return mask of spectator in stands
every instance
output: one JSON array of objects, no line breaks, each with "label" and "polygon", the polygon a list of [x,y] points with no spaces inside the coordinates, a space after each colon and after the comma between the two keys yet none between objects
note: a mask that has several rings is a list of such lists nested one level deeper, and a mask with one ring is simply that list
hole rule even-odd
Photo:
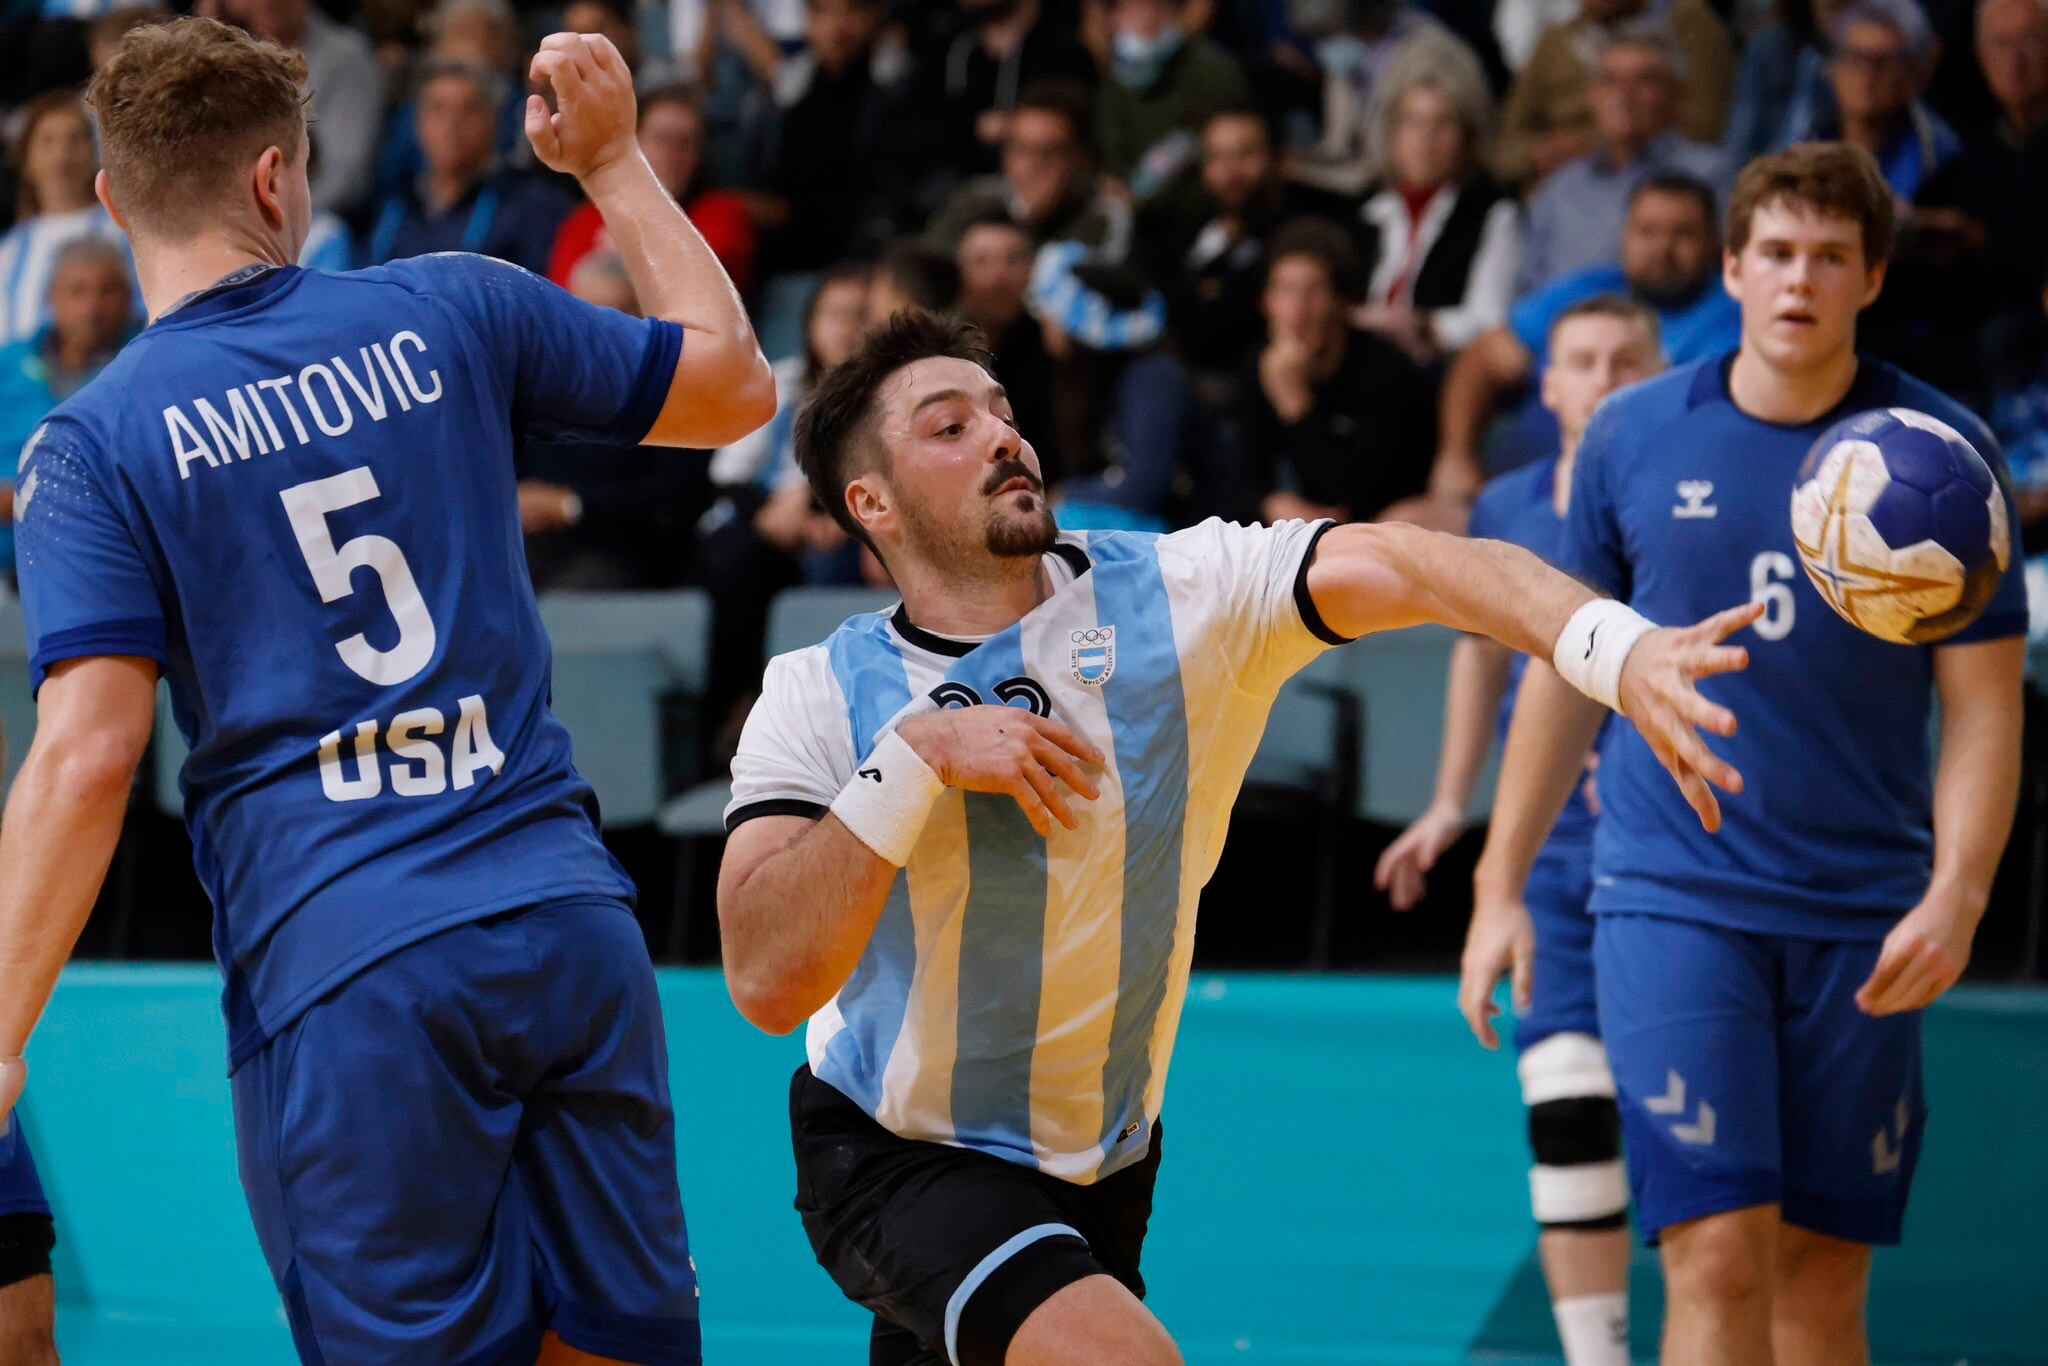
[{"label": "spectator in stands", "polygon": [[1899,201],[1911,201],[1927,178],[1960,149],[1958,136],[1918,97],[1933,70],[1933,39],[1924,16],[1914,0],[1856,0],[1841,13],[1833,27],[1828,71],[1834,95],[1833,110],[1816,111],[1810,124],[1792,129],[1791,142],[1840,138],[1871,153]]},{"label": "spectator in stands", "polygon": [[1974,337],[1958,338],[1967,366],[1998,359],[1998,333],[2023,320],[2026,331],[2039,321],[2032,309],[2034,287],[2048,272],[2048,0],[1982,0],[1977,11],[1976,44],[1981,69],[2001,112],[1991,125],[1966,141],[1958,156],[1928,179],[1909,221],[1906,248],[1917,259],[1932,257],[1929,288],[1920,292],[1928,303],[1943,299],[1970,328],[1992,319],[1989,352],[1981,355]]},{"label": "spectator in stands", "polygon": [[797,583],[858,583],[860,551],[832,517],[818,508],[809,484],[796,466],[793,453],[794,422],[805,399],[822,375],[851,356],[869,327],[867,268],[843,264],[824,273],[805,307],[799,353],[776,364],[777,412],[772,422],[714,455],[709,468],[718,498],[700,524],[691,577],[713,597],[713,633],[708,703],[712,715],[721,717],[758,686],[768,607],[776,593]]},{"label": "spectator in stands", "polygon": [[[1441,392],[1439,448],[1430,480],[1431,496],[1443,520],[1451,520],[1453,506],[1468,502],[1481,483],[1486,430],[1501,400],[1534,379],[1551,322],[1569,305],[1602,294],[1622,293],[1650,307],[1658,315],[1666,361],[1673,366],[1732,352],[1739,341],[1740,313],[1721,285],[1716,206],[1710,187],[1682,176],[1667,173],[1639,185],[1629,207],[1618,267],[1594,267],[1562,277],[1513,306],[1506,324],[1482,336],[1453,362]],[[1556,424],[1539,405],[1530,402],[1509,434],[1515,455],[1527,457],[1555,446]],[[1497,462],[1503,470],[1521,461],[1511,458]]]},{"label": "spectator in stands", "polygon": [[1072,22],[1047,13],[1043,0],[959,0],[960,27],[946,31],[918,59],[914,103],[916,122],[931,134],[927,169],[941,194],[963,176],[995,173],[1008,142],[1009,116],[1018,108],[1024,92],[1049,81],[1091,89],[1095,79],[1095,63],[1079,39]]},{"label": "spectator in stands", "polygon": [[1332,224],[1313,219],[1287,224],[1273,238],[1262,305],[1270,333],[1234,418],[1241,512],[1270,523],[1292,518],[1364,521],[1425,490],[1433,430],[1429,388],[1419,368],[1394,344],[1349,323],[1363,289],[1362,269],[1348,233]]},{"label": "spectator in stands", "polygon": [[994,372],[1002,377],[1017,428],[1026,433],[1047,432],[1051,425],[1053,370],[1042,327],[1025,306],[1032,275],[1033,247],[1029,234],[1008,215],[991,215],[973,222],[963,234],[955,257],[959,282],[956,312],[983,331],[995,359]]},{"label": "spectator in stands", "polygon": [[1570,160],[1594,150],[1597,142],[1590,100],[1591,80],[1603,37],[1639,20],[1664,27],[1678,55],[1686,86],[1675,117],[1677,132],[1698,142],[1716,142],[1723,134],[1736,58],[1727,31],[1704,0],[1672,0],[1652,11],[1649,0],[1582,0],[1577,18],[1547,30],[1510,87],[1494,156],[1497,173],[1511,182],[1537,182]]},{"label": "spectator in stands", "polygon": [[570,209],[564,198],[551,187],[498,168],[494,147],[499,106],[506,97],[505,83],[494,73],[463,64],[439,63],[427,67],[418,86],[418,131],[426,167],[414,185],[385,202],[377,215],[366,246],[366,261],[373,264],[434,251],[469,251],[498,257],[539,273],[547,269],[557,230]]},{"label": "spectator in stands", "polygon": [[56,254],[47,295],[50,321],[31,338],[0,348],[0,580],[13,584],[13,519],[16,496],[14,480],[21,451],[49,411],[93,378],[113,357],[133,327],[134,304],[128,256],[122,247],[103,238],[79,237],[65,244]]},{"label": "spectator in stands", "polygon": [[1998,356],[1991,425],[2002,447],[2019,503],[2021,524],[2014,532],[2026,557],[2033,626],[2029,633],[2037,645],[2048,639],[2048,282],[2043,282],[2026,332],[2008,331],[2007,345]]},{"label": "spectator in stands", "polygon": [[1485,86],[1484,67],[1469,46],[1439,20],[1407,0],[1338,0],[1328,4],[1295,7],[1297,25],[1313,43],[1320,72],[1320,137],[1314,146],[1297,149],[1291,157],[1291,179],[1329,193],[1355,199],[1381,174],[1383,149],[1374,136],[1382,125],[1388,87],[1403,83],[1403,73],[1428,72],[1463,86]]},{"label": "spectator in stands", "polygon": [[1522,249],[1518,208],[1478,164],[1489,112],[1486,87],[1461,83],[1454,70],[1404,72],[1389,90],[1378,138],[1386,150],[1387,182],[1366,200],[1361,215],[1361,254],[1367,280],[1365,304],[1354,321],[1400,345],[1418,363],[1429,367],[1457,352],[1506,317]]},{"label": "spectator in stands", "polygon": [[1201,128],[1214,111],[1244,103],[1247,96],[1244,80],[1230,54],[1202,33],[1189,31],[1188,7],[1193,0],[1108,0],[1113,59],[1097,100],[1098,140],[1105,172],[1125,185],[1140,204],[1160,198],[1187,208],[1198,193],[1195,173]]},{"label": "spectator in stands", "polygon": [[90,236],[126,245],[125,236],[93,194],[98,165],[93,128],[79,96],[68,91],[49,91],[29,102],[7,160],[18,181],[15,225],[0,239],[0,345],[28,340],[48,322],[50,289],[57,252],[68,240]]},{"label": "spectator in stands", "polygon": [[611,40],[631,71],[639,72],[642,66],[641,47],[635,10],[629,0],[571,0],[562,7],[559,27],[562,31],[586,34],[600,34]]},{"label": "spectator in stands", "polygon": [[1742,50],[1723,144],[1739,165],[1787,144],[1793,128],[1811,125],[1820,110],[1830,109],[1834,100],[1827,73],[1826,36],[1848,0],[1776,0],[1774,20],[1750,35]]},{"label": "spectator in stands", "polygon": [[1720,145],[1690,141],[1673,129],[1684,86],[1675,50],[1661,28],[1638,22],[1615,29],[1596,58],[1588,95],[1593,121],[1594,146],[1589,152],[1558,167],[1530,198],[1528,238],[1518,282],[1518,293],[1527,293],[1563,275],[1595,266],[1615,264],[1634,189],[1658,175],[1677,172],[1704,182],[1724,201],[1736,168]]},{"label": "spectator in stands", "polygon": [[1073,87],[1047,85],[1025,91],[1004,121],[1002,175],[975,178],[960,186],[932,223],[929,234],[935,244],[950,254],[969,223],[1006,211],[1030,231],[1035,243],[1078,240],[1104,260],[1121,261],[1129,254],[1133,213],[1124,199],[1107,191],[1093,166],[1086,93]]},{"label": "spectator in stands", "polygon": [[[653,89],[639,99],[637,140],[659,182],[686,212],[743,296],[753,288],[756,247],[755,229],[744,202],[738,195],[709,187],[703,165],[704,118],[693,94],[685,87],[673,85]],[[569,215],[556,234],[548,267],[548,278],[566,287],[576,268],[589,253],[610,249],[610,240],[596,206],[586,203]]]},{"label": "spectator in stands", "polygon": [[310,123],[311,139],[320,149],[320,170],[311,183],[313,206],[347,216],[370,198],[385,101],[385,74],[367,37],[327,17],[311,0],[225,0],[226,17],[262,38],[302,52],[308,67],[308,88],[315,92],[319,117]]},{"label": "spectator in stands", "polygon": [[1511,73],[1519,71],[1530,59],[1543,33],[1553,26],[1569,22],[1579,10],[1577,0],[1497,0],[1492,12],[1492,29],[1496,45],[1504,63]]},{"label": "spectator in stands", "polygon": [[848,256],[868,254],[895,234],[906,190],[901,177],[904,117],[901,83],[878,58],[877,38],[887,17],[881,0],[806,0],[806,50],[782,63],[772,92],[780,115],[774,162],[756,211],[763,228],[772,229],[765,247],[776,271],[816,271]]},{"label": "spectator in stands", "polygon": [[866,306],[868,327],[879,325],[897,312],[915,308],[938,312],[950,310],[958,298],[960,285],[958,269],[952,254],[923,239],[904,237],[886,247],[870,274]]},{"label": "spectator in stands", "polygon": [[128,32],[141,25],[161,21],[170,17],[170,11],[157,4],[129,4],[110,9],[94,21],[89,32],[89,50],[92,69],[96,72],[110,57]]},{"label": "spectator in stands", "polygon": [[[656,447],[624,447],[580,441],[524,442],[516,454],[519,508],[530,573],[538,590],[611,590],[666,587],[677,582],[686,566],[688,533],[710,501],[710,483],[702,453]],[[614,252],[588,254],[571,278],[570,291],[586,301],[639,316],[638,303],[622,262]]]},{"label": "spectator in stands", "polygon": [[[507,0],[442,0],[423,22],[429,39],[425,54],[426,63],[453,62],[496,73],[509,82],[523,82],[525,54],[518,21]],[[425,168],[417,130],[417,99],[407,99],[391,113],[378,157],[377,196],[380,203],[415,183]],[[504,99],[500,104],[495,151],[506,165],[526,165],[530,156],[523,129],[523,100]]]}]

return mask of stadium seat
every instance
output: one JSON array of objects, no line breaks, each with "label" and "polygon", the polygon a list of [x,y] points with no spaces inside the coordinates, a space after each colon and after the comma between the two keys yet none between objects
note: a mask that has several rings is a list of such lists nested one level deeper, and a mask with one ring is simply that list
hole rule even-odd
[{"label": "stadium seat", "polygon": [[[708,669],[709,598],[698,589],[667,592],[565,593],[543,595],[539,608],[553,648],[552,709],[571,733],[576,767],[597,791],[606,826],[626,828],[651,824],[669,788],[669,773],[694,774],[698,726],[675,723],[669,712],[702,694]],[[178,776],[188,750],[172,718],[167,693],[160,689],[153,787],[157,806],[168,815],[183,815]]]},{"label": "stadium seat", "polygon": [[541,596],[539,609],[553,648],[552,710],[572,734],[575,766],[596,790],[607,827],[634,827],[653,823],[671,787],[670,775],[695,775],[702,728],[689,713],[707,679],[711,606],[708,594],[691,589],[660,592],[552,593]]},{"label": "stadium seat", "polygon": [[[717,773],[664,805],[657,816],[657,828],[677,843],[676,885],[668,947],[670,955],[679,960],[689,932],[696,864],[696,841],[724,836],[723,813],[731,792],[729,776]],[[899,599],[892,591],[853,587],[797,587],[780,592],[771,605],[767,624],[765,654],[769,658],[817,644],[851,616],[887,608]]]},{"label": "stadium seat", "polygon": [[[1425,810],[1433,796],[1441,740],[1444,697],[1451,653],[1460,633],[1441,626],[1420,626],[1374,636],[1342,651],[1351,681],[1363,698],[1364,712],[1360,757],[1362,777],[1358,790],[1357,815],[1378,824],[1404,827]],[[1491,803],[1493,776],[1491,766],[1475,793],[1471,814],[1482,815]]]},{"label": "stadium seat", "polygon": [[0,602],[0,726],[4,726],[5,767],[4,784],[9,787],[26,753],[35,728],[36,710],[29,683],[29,661],[21,606],[17,600],[8,598]]},{"label": "stadium seat", "polygon": [[1356,797],[1359,769],[1360,699],[1350,680],[1345,650],[1324,653],[1282,687],[1271,712],[1263,739],[1248,771],[1239,805],[1241,811],[1284,813],[1310,822],[1314,830],[1315,886],[1309,967],[1326,968],[1330,962],[1338,900],[1339,862]]}]

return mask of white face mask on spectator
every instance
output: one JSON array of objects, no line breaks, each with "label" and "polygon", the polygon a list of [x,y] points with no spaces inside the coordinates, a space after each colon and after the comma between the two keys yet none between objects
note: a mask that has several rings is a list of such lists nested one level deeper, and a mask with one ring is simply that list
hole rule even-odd
[{"label": "white face mask on spectator", "polygon": [[1141,92],[1154,88],[1162,78],[1167,64],[1182,45],[1185,37],[1177,27],[1168,27],[1150,36],[1119,31],[1113,38],[1113,53],[1116,76],[1120,82]]}]

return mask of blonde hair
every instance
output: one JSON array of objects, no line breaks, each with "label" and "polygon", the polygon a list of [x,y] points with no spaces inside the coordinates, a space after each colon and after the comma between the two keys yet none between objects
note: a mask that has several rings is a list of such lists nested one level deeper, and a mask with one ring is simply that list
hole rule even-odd
[{"label": "blonde hair", "polygon": [[188,236],[218,213],[222,197],[266,149],[275,145],[288,160],[296,158],[305,131],[307,67],[303,56],[211,19],[187,18],[132,29],[89,86],[86,99],[99,118],[110,195],[131,222],[168,236]]}]

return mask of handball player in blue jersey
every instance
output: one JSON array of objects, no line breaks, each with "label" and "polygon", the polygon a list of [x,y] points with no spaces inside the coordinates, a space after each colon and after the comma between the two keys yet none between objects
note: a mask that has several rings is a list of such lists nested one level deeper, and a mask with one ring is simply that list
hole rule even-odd
[{"label": "handball player in blue jersey", "polygon": [[807,1061],[791,1081],[798,1208],[818,1259],[847,1296],[873,1311],[873,1366],[1157,1366],[1180,1359],[1166,1331],[1142,1304],[1141,1253],[1162,1151],[1163,1092],[1189,973],[1199,892],[1215,868],[1231,807],[1281,684],[1326,648],[1372,631],[1438,621],[1547,655],[1649,732],[1689,785],[1706,750],[1692,726],[1731,723],[1699,698],[1694,679],[1743,664],[1719,639],[1754,617],[1744,606],[1688,628],[1630,634],[1612,616],[1623,611],[1518,547],[1395,525],[1205,524],[1167,535],[1058,531],[1034,454],[973,328],[908,312],[880,328],[815,388],[797,424],[798,463],[844,530],[877,549],[904,594],[900,606],[850,619],[825,642],[772,660],[737,753],[718,903],[728,984],[742,1012],[778,1034],[808,1022]]},{"label": "handball player in blue jersey", "polygon": [[[1628,1199],[1613,1081],[1599,1037],[1593,982],[1593,924],[1587,913],[1594,812],[1583,792],[1574,794],[1538,858],[1527,897],[1536,942],[1523,961],[1535,971],[1530,1008],[1516,1019],[1515,1040],[1532,1157],[1530,1204],[1540,1228],[1539,1249],[1568,1366],[1628,1366]],[[1561,428],[1561,451],[1489,482],[1474,504],[1468,534],[1510,541],[1553,561],[1558,559],[1578,443],[1592,414],[1607,395],[1662,369],[1658,317],[1644,305],[1619,295],[1602,295],[1568,306],[1549,327],[1540,396]],[[1409,910],[1422,898],[1427,872],[1466,829],[1465,812],[1497,733],[1504,735],[1526,659],[1482,636],[1467,635],[1454,646],[1447,683],[1442,746],[1433,803],[1382,855],[1374,877],[1396,910]]]},{"label": "handball player in blue jersey", "polygon": [[310,219],[303,59],[197,18],[133,31],[90,88],[106,149],[100,196],[131,234],[151,324],[96,380],[53,412],[25,450],[16,501],[18,563],[40,722],[0,830],[0,1084],[19,1089],[23,1049],[104,877],[163,677],[191,752],[181,778],[198,873],[213,901],[243,1187],[302,1358],[330,1363],[699,1359],[695,1279],[686,1244],[659,1002],[626,877],[600,844],[594,799],[547,704],[550,658],[522,554],[512,453],[525,435],[708,448],[741,436],[772,413],[773,383],[730,282],[638,153],[629,72],[606,39],[562,34],[545,40],[530,72],[557,100],[529,99],[525,127],[542,163],[577,177],[619,246],[648,320],[583,305],[525,271],[482,257],[445,253],[344,275],[293,266]]},{"label": "handball player in blue jersey", "polygon": [[[1966,434],[2002,474],[2002,461],[1981,422],[1934,389],[1854,351],[1856,316],[1880,291],[1893,231],[1892,195],[1867,154],[1839,143],[1801,145],[1750,164],[1731,197],[1723,279],[1744,317],[1736,354],[1679,368],[1610,398],[1581,441],[1561,564],[1654,617],[1743,594],[1761,607],[1748,670],[1704,689],[1742,720],[1712,748],[1746,780],[1710,836],[1663,787],[1655,755],[1626,727],[1610,727],[1601,745],[1592,891],[1599,1021],[1619,1094],[1637,1225],[1661,1250],[1668,1290],[1665,1360],[1686,1363],[1861,1363],[1869,1359],[1863,1312],[1873,1245],[1897,1243],[1925,1123],[1919,1014],[1962,973],[2012,819],[2019,776],[2025,588],[2016,566],[1978,621],[1939,645],[1901,647],[1860,632],[1830,610],[1798,567],[1788,511],[1793,476],[1819,433],[1850,412],[1894,406],[1926,411]],[[1473,1030],[1490,1040],[1491,990],[1511,966],[1526,1000],[1529,873],[1545,836],[1578,779],[1601,718],[1547,669],[1532,668],[1518,698],[1476,892],[1461,1000]],[[1930,709],[1940,700],[1939,764],[1929,750]]]}]

